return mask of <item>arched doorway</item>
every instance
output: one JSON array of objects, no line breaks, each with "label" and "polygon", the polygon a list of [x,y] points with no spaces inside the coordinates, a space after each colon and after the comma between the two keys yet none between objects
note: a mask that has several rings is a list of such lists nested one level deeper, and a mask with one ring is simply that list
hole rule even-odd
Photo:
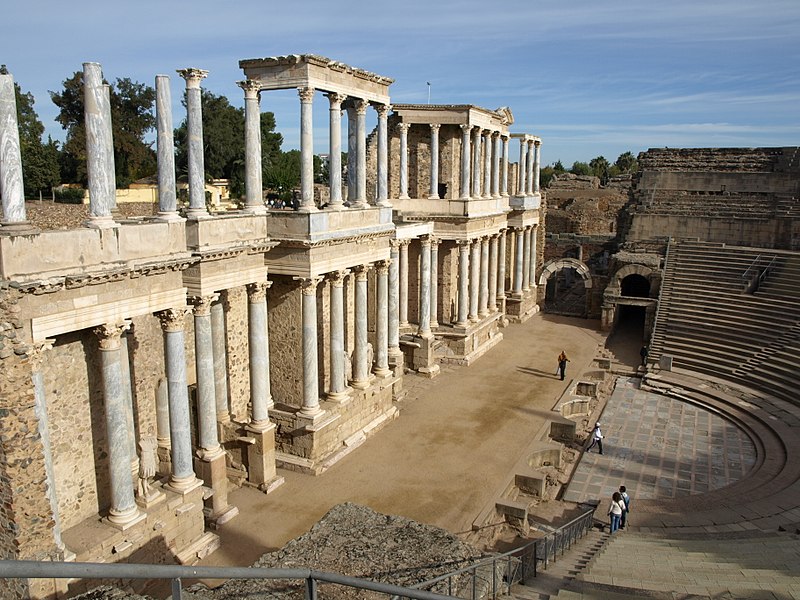
[{"label": "arched doorway", "polygon": [[563,258],[550,261],[544,265],[539,278],[539,286],[545,290],[543,306],[543,310],[547,313],[586,317],[589,312],[590,293],[592,282],[588,267],[582,261],[572,258]]}]

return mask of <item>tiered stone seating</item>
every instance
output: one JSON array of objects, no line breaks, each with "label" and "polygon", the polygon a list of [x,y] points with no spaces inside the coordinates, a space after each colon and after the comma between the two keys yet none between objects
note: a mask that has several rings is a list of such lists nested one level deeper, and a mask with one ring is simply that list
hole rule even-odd
[{"label": "tiered stone seating", "polygon": [[695,148],[673,149],[651,149],[639,156],[639,165],[642,170],[675,171],[738,172],[771,172],[776,170],[776,166],[786,160],[784,149],[778,148]]},{"label": "tiered stone seating", "polygon": [[761,194],[745,193],[700,192],[673,190],[653,190],[647,192],[636,207],[636,212],[663,215],[705,216],[711,218],[728,218],[771,219],[776,215],[781,205],[779,198],[774,194],[767,193]]}]

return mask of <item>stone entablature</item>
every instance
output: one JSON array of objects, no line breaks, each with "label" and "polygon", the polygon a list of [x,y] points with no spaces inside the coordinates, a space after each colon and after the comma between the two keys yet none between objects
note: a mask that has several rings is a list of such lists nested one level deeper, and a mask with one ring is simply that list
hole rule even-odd
[{"label": "stone entablature", "polygon": [[402,123],[424,125],[438,124],[443,125],[466,125],[476,128],[498,132],[503,135],[509,135],[508,126],[514,123],[513,113],[506,106],[495,111],[474,105],[445,105],[411,104],[392,104],[392,111],[399,116]]}]

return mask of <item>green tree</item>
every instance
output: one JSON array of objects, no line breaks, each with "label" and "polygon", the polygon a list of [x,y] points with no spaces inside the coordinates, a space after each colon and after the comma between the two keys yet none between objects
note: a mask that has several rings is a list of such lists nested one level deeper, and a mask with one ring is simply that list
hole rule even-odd
[{"label": "green tree", "polygon": [[265,186],[269,188],[277,191],[283,195],[283,199],[289,199],[291,196],[291,190],[299,186],[300,182],[301,159],[299,150],[291,150],[287,152],[282,152],[274,163],[265,171],[264,182]]},{"label": "green tree", "polygon": [[561,161],[557,160],[554,164],[553,167],[553,171],[556,175],[565,173],[566,171]]},{"label": "green tree", "polygon": [[589,163],[589,167],[593,175],[599,178],[603,186],[608,181],[609,175],[610,163],[602,155],[592,159]]},{"label": "green tree", "polygon": [[540,174],[540,185],[543,189],[549,187],[550,183],[555,175],[555,170],[553,166],[546,166],[541,169]]},{"label": "green tree", "polygon": [[620,155],[615,162],[614,166],[619,170],[619,173],[633,173],[638,171],[638,161],[630,151],[628,151]]},{"label": "green tree", "polygon": [[570,169],[570,173],[577,175],[581,175],[588,176],[592,175],[592,171],[589,165],[585,162],[575,161]]}]

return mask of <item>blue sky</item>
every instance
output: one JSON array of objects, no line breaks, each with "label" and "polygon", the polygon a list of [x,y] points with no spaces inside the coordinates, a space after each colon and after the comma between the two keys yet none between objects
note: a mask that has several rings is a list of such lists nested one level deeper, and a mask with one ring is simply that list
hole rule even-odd
[{"label": "blue sky", "polygon": [[[154,86],[155,74],[171,75],[175,125],[185,117],[179,101],[184,86],[174,69],[196,66],[211,71],[203,87],[242,106],[240,59],[303,53],[319,54],[396,79],[389,92],[394,103],[427,103],[429,81],[432,104],[473,104],[492,109],[509,105],[516,119],[511,131],[542,136],[542,163],[586,161],[601,154],[613,162],[620,153],[656,147],[800,146],[800,2],[796,0],[677,0],[665,1],[577,0],[556,3],[539,0],[476,1],[472,0],[337,0],[227,1],[140,0],[136,2],[27,0],[4,5],[0,58],[24,90],[33,93],[40,118],[54,138],[64,139],[49,94],[86,61],[101,62],[107,80],[126,77]],[[287,150],[298,145],[300,104],[294,92],[262,93],[261,107],[274,112]],[[319,94],[315,102],[315,153],[327,152],[327,100]]]}]

